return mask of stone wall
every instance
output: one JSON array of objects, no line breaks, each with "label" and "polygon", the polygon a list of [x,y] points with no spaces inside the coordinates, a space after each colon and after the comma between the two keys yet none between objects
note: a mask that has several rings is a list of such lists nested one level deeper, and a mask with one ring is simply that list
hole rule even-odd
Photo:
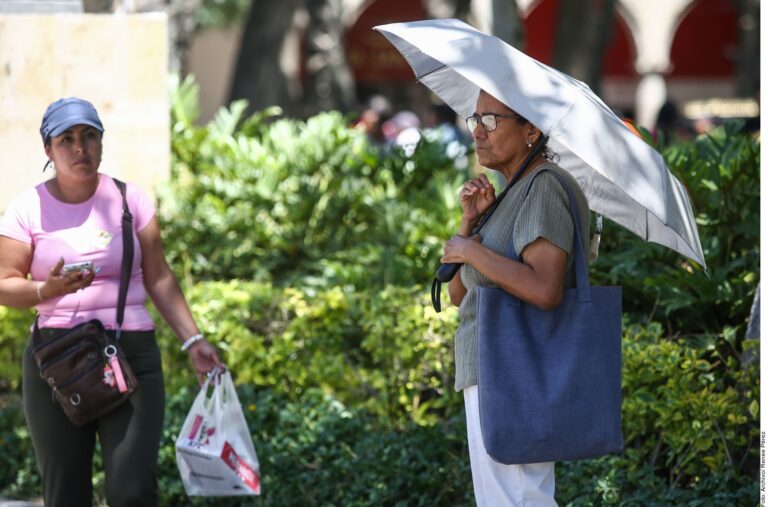
[{"label": "stone wall", "polygon": [[78,96],[94,102],[105,128],[103,158],[100,171],[136,183],[152,194],[155,184],[168,178],[170,169],[170,138],[167,67],[167,20],[165,14],[134,15],[64,14],[0,14],[0,182],[0,211],[4,210],[10,199],[24,189],[51,177],[51,171],[42,172],[46,159],[39,132],[42,115],[48,104],[61,97]]}]

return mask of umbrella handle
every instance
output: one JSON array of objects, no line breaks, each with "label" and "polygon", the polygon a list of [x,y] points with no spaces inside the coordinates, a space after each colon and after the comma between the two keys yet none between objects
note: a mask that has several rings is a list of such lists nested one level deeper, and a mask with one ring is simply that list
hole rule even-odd
[{"label": "umbrella handle", "polygon": [[441,312],[440,297],[441,283],[448,282],[452,279],[459,270],[462,264],[458,263],[449,263],[447,264],[441,264],[436,273],[435,278],[433,281],[431,295],[433,306],[436,312]]},{"label": "umbrella handle", "polygon": [[443,283],[449,282],[456,274],[461,267],[460,263],[446,263],[441,264],[436,273],[435,278]]}]

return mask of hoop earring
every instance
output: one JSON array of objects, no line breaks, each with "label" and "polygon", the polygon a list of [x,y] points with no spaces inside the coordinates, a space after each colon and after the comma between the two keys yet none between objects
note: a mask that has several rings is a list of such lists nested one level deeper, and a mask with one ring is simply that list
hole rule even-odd
[{"label": "hoop earring", "polygon": [[52,159],[49,159],[44,166],[43,171],[44,173],[49,166],[51,167],[54,172],[56,169],[55,165]]}]

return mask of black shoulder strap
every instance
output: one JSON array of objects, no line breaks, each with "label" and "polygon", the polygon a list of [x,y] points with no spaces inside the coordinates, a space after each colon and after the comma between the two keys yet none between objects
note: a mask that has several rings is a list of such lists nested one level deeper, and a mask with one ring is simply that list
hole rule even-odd
[{"label": "black shoulder strap", "polygon": [[119,340],[123,320],[128,288],[131,274],[134,253],[133,232],[133,218],[128,207],[126,195],[126,184],[118,179],[112,178],[119,189],[122,197],[123,208],[122,219],[122,229],[123,249],[121,271],[117,311],[117,327],[116,331],[117,337]]}]

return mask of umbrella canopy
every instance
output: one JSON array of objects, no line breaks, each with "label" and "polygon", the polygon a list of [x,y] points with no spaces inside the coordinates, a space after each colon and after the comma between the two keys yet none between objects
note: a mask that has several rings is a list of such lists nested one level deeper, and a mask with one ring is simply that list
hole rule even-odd
[{"label": "umbrella canopy", "polygon": [[644,239],[670,248],[697,262],[706,269],[705,262],[688,195],[681,183],[671,174],[660,154],[632,132],[585,84],[530,57],[500,40],[455,19],[442,19],[375,26],[405,57],[418,79],[463,117],[472,116],[480,90],[484,90],[526,118],[550,138],[549,145],[560,157],[558,164],[575,176],[585,194],[591,209],[609,218]]}]

